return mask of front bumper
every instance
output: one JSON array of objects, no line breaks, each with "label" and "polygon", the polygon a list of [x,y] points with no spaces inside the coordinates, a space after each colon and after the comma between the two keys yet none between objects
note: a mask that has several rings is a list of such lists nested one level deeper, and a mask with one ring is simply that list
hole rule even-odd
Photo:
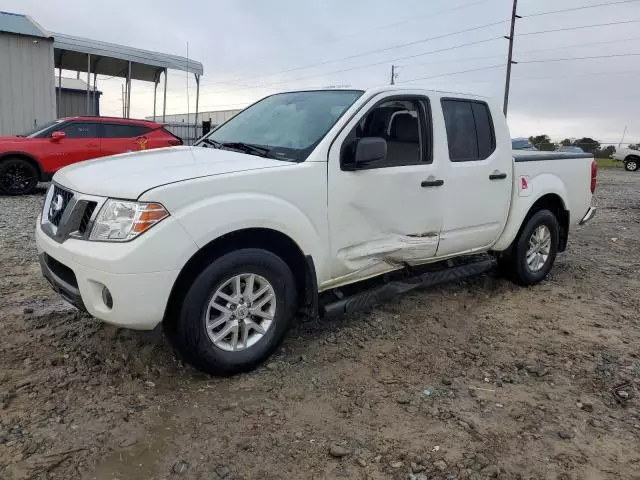
[{"label": "front bumper", "polygon": [[[63,298],[78,308],[103,321],[122,327],[143,330],[152,330],[163,320],[169,296],[182,266],[195,251],[195,245],[176,220],[167,219],[150,231],[131,242],[120,244],[71,239],[58,243],[43,232],[39,218],[35,235],[39,259],[44,277]],[[103,292],[106,286],[112,300],[111,308],[106,302]]]},{"label": "front bumper", "polygon": [[596,208],[594,207],[590,207],[587,212],[579,223],[579,225],[583,225],[590,221],[595,215],[596,213]]}]

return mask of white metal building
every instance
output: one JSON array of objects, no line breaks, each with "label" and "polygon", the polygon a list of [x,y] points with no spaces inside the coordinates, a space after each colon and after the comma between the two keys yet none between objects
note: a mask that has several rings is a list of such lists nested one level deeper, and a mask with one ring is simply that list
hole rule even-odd
[{"label": "white metal building", "polygon": [[56,103],[54,85],[54,55],[53,38],[32,19],[27,16],[4,12],[0,12],[0,135],[19,134],[56,118]]},{"label": "white metal building", "polygon": [[88,87],[90,91],[90,98],[88,115],[100,115],[100,97],[102,92],[94,89],[95,87],[88,86],[84,80],[76,78],[61,77],[60,88],[56,83],[57,109],[57,118],[87,115],[86,106],[86,94]]}]

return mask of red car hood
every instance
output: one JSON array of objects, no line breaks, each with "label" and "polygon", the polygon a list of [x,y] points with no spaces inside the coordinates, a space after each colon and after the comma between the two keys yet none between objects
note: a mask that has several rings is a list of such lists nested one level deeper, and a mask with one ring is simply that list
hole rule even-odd
[{"label": "red car hood", "polygon": [[24,137],[10,136],[0,136],[0,146],[3,145],[8,144],[25,143],[30,141],[34,139]]}]

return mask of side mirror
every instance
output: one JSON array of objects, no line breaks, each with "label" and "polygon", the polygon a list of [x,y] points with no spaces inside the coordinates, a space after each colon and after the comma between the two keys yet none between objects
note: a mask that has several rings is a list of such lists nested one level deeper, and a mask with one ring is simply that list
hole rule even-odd
[{"label": "side mirror", "polygon": [[344,155],[349,158],[343,158],[343,168],[346,170],[355,170],[366,167],[375,162],[381,161],[385,159],[387,154],[387,143],[385,139],[378,137],[365,137],[357,140]]},{"label": "side mirror", "polygon": [[56,131],[51,134],[50,140],[55,143],[59,142],[66,137],[66,136],[65,132],[61,131]]}]

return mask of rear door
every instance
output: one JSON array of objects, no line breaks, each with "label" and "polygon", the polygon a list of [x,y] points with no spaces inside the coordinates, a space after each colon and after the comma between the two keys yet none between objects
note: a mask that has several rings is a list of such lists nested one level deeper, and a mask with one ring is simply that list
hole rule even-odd
[{"label": "rear door", "polygon": [[[48,172],[54,172],[63,167],[77,162],[87,160],[101,156],[101,140],[99,137],[99,124],[94,122],[87,122],[76,120],[68,123],[61,124],[61,126],[56,128],[49,133],[48,144],[44,149],[44,155],[43,164],[51,165],[51,169],[47,168]],[[65,137],[59,140],[51,140],[51,133],[60,131],[65,133]]]},{"label": "rear door", "polygon": [[501,112],[491,108],[486,102],[459,98],[442,98],[440,111],[444,118],[448,148],[448,157],[442,160],[448,162],[443,220],[437,256],[444,256],[484,248],[492,244],[498,239],[506,224],[511,197],[513,164],[508,131]]},{"label": "rear door", "polygon": [[102,125],[103,130],[102,149],[103,155],[112,155],[129,152],[148,149],[148,140],[146,136],[152,129],[143,125],[128,124],[113,122],[107,122]]}]

